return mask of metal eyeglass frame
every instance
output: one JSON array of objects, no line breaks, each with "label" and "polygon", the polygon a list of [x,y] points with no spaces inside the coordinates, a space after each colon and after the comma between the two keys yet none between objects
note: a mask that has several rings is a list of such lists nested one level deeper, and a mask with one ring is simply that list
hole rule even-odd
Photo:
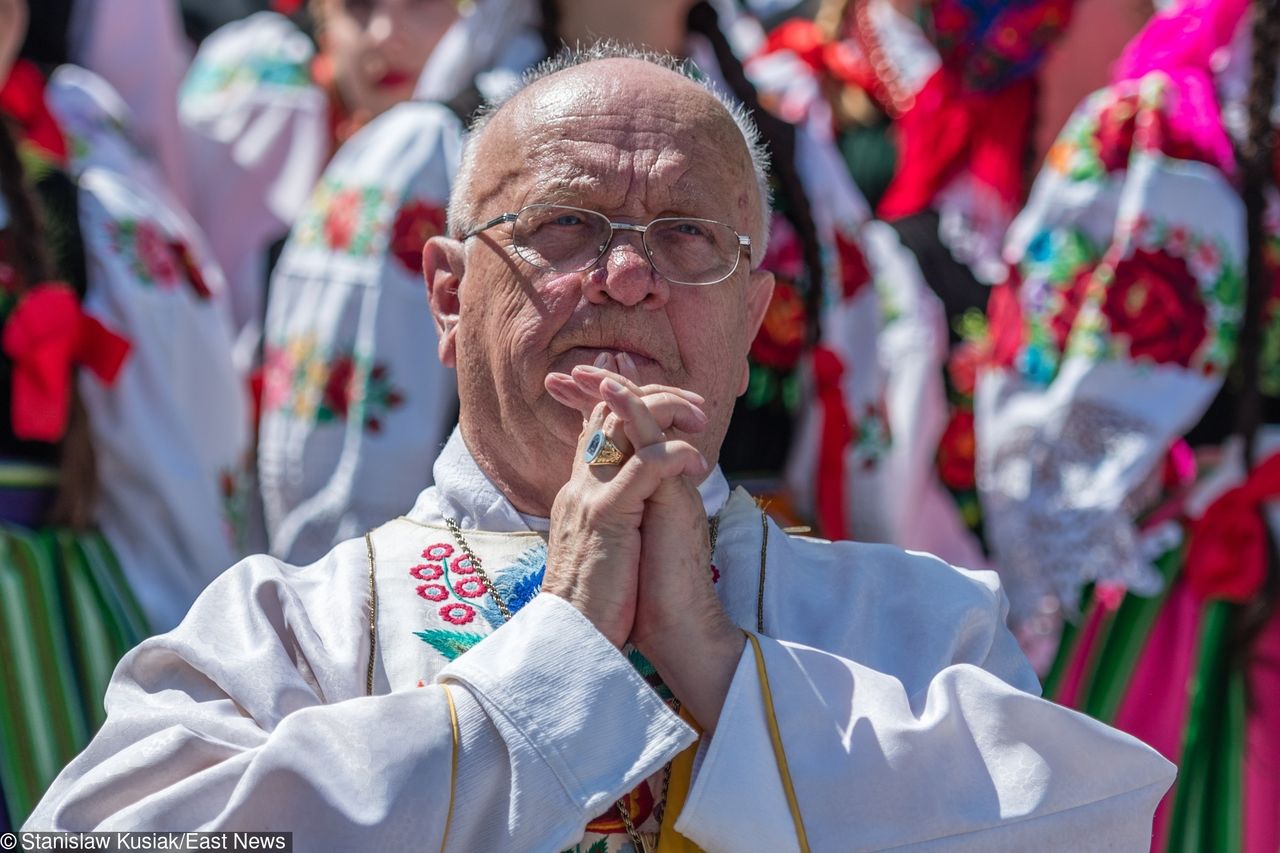
[{"label": "metal eyeglass frame", "polygon": [[[611,229],[608,239],[590,263],[572,270],[556,270],[560,272],[581,272],[592,268],[602,259],[612,244],[618,231],[634,232],[641,235],[641,244],[653,272],[670,282],[690,286],[707,286],[717,284],[731,277],[737,270],[741,262],[742,250],[746,249],[749,255],[752,244],[751,237],[742,235],[726,223],[700,217],[658,217],[644,225],[615,222],[598,211],[566,205],[543,203],[528,204],[516,212],[504,213],[473,229],[462,237],[462,242],[500,224],[515,222],[521,213],[532,207],[551,207],[591,214],[605,219]],[[673,220],[682,221],[708,222],[728,228],[737,238],[739,250],[732,268],[720,278],[705,282],[687,282],[669,278],[658,270],[645,237],[646,233],[654,224]],[[543,267],[526,259],[517,247],[516,253],[526,262],[539,269],[555,269],[551,266]]]}]

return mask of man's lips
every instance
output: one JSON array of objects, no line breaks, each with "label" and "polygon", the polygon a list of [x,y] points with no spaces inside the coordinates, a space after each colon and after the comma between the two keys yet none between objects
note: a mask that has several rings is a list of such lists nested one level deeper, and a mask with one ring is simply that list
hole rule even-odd
[{"label": "man's lips", "polygon": [[626,353],[633,361],[637,369],[642,370],[650,367],[661,368],[657,360],[645,353],[624,347],[592,347],[580,346],[571,348],[556,359],[557,366],[563,368],[564,372],[568,372],[575,365],[593,365],[601,354],[616,356],[621,353]]}]

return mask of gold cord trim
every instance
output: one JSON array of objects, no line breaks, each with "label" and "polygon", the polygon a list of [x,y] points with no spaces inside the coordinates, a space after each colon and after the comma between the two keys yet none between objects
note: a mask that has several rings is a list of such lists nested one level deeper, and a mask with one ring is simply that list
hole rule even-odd
[{"label": "gold cord trim", "polygon": [[810,850],[784,748],[777,720],[763,654],[758,638],[750,632],[744,632],[753,649],[773,751],[795,828],[800,851],[806,853]]},{"label": "gold cord trim", "polygon": [[757,618],[756,629],[758,633],[764,633],[764,595],[766,575],[767,553],[769,533],[769,528],[767,514],[761,511],[762,540],[760,556],[759,577],[757,600]]},{"label": "gold cord trim", "polygon": [[377,648],[377,619],[378,605],[376,585],[376,565],[374,548],[371,536],[371,531],[365,534],[368,557],[369,569],[369,635],[370,647],[366,677],[366,695],[372,696],[374,689],[374,679]]},{"label": "gold cord trim", "polygon": [[447,684],[441,684],[449,709],[453,748],[451,760],[451,770],[448,807],[446,817],[446,822],[441,844],[441,853],[446,850],[449,832],[451,826],[455,797],[460,745],[460,732],[456,709],[450,688]]}]

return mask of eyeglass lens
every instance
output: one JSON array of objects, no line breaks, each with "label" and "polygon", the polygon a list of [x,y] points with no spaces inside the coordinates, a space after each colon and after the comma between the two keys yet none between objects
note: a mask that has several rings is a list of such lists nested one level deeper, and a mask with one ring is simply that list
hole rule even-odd
[{"label": "eyeglass lens", "polygon": [[[608,218],[598,212],[556,205],[530,205],[520,211],[513,225],[513,245],[520,256],[533,265],[561,272],[584,271],[597,262],[608,248],[612,232]],[[734,271],[739,260],[740,246],[736,232],[726,224],[696,218],[662,218],[651,223],[643,236],[644,246],[656,273],[673,282],[689,284],[707,284],[722,280]]]}]

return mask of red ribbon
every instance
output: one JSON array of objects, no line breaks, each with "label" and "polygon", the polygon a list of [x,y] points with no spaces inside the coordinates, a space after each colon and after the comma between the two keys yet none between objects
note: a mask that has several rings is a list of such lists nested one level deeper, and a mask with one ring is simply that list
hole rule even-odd
[{"label": "red ribbon", "polygon": [[1187,581],[1194,593],[1203,600],[1222,600],[1239,603],[1252,599],[1261,589],[1267,574],[1268,551],[1265,521],[1262,512],[1264,503],[1280,496],[1280,454],[1275,454],[1254,468],[1243,484],[1224,493],[1207,508],[1201,517],[1192,524],[1184,572]]},{"label": "red ribbon", "polygon": [[11,414],[13,432],[17,438],[51,443],[60,440],[65,432],[69,414],[72,368],[78,365],[87,367],[107,385],[113,383],[130,349],[129,342],[83,312],[75,294],[65,283],[47,282],[31,288],[12,310],[3,328],[2,344],[4,352],[13,362]]},{"label": "red ribbon", "polygon": [[68,149],[58,124],[47,107],[44,95],[45,79],[37,67],[28,60],[18,60],[11,69],[8,78],[0,82],[0,111],[12,118],[21,129],[22,137],[44,153],[60,166],[66,166]]},{"label": "red ribbon", "polygon": [[1007,204],[1016,207],[1022,196],[1025,143],[1030,133],[1036,84],[1031,80],[1020,81],[995,93],[965,92],[955,74],[943,69],[934,74],[917,95],[914,106],[895,123],[899,144],[898,169],[877,210],[878,216],[889,221],[925,211],[951,180],[964,170],[971,172],[978,181],[994,189]]},{"label": "red ribbon", "polygon": [[812,363],[817,399],[822,411],[816,486],[816,513],[822,535],[833,540],[849,539],[845,451],[854,437],[854,429],[846,407],[841,381],[845,368],[837,354],[825,347],[815,347],[812,352]]}]

